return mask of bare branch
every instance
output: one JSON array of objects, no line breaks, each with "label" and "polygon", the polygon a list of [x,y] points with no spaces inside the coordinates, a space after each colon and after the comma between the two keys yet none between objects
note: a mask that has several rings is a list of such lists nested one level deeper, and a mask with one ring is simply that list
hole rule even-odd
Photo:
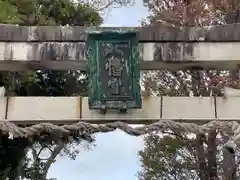
[{"label": "bare branch", "polygon": [[43,168],[45,172],[48,172],[48,168],[49,169],[51,165],[54,161],[57,156],[61,151],[64,147],[63,141],[62,143],[60,140],[52,152],[46,163],[44,164],[44,168]]}]

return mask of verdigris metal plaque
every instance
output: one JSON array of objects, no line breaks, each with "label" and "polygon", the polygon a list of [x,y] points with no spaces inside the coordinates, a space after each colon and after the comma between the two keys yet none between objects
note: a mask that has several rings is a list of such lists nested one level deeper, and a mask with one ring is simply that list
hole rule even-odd
[{"label": "verdigris metal plaque", "polygon": [[141,108],[141,97],[139,80],[140,76],[140,68],[138,47],[137,32],[133,31],[106,31],[98,32],[100,31],[89,32],[86,44],[86,52],[88,68],[88,72],[89,84],[88,88],[89,106],[90,109],[99,109],[105,113],[109,109],[118,109],[121,111],[128,111],[126,109]]}]

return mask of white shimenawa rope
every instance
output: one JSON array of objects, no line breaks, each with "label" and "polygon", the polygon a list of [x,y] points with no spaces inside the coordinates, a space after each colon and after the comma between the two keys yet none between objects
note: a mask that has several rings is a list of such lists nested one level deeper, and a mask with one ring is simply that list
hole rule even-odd
[{"label": "white shimenawa rope", "polygon": [[2,122],[0,124],[0,129],[2,133],[8,135],[10,139],[22,137],[29,138],[40,135],[44,133],[48,133],[49,135],[53,135],[60,138],[63,137],[69,137],[75,135],[90,137],[93,133],[105,133],[113,131],[119,129],[130,135],[135,136],[139,136],[150,133],[156,131],[162,131],[171,130],[176,132],[199,133],[207,133],[211,130],[217,130],[226,133],[230,134],[234,131],[234,134],[224,146],[230,150],[235,150],[240,143],[240,124],[237,122],[231,121],[212,121],[203,125],[199,125],[192,123],[184,123],[168,120],[161,120],[155,123],[139,127],[132,127],[126,123],[122,122],[115,122],[103,124],[92,124],[80,121],[80,122],[70,125],[64,125],[60,126],[47,123],[42,123],[22,128],[8,121]]},{"label": "white shimenawa rope", "polygon": [[[235,122],[233,122],[232,125],[232,131],[234,134],[225,145],[226,148],[234,150],[234,153],[236,149],[238,144],[240,143],[239,140],[240,142],[240,128],[239,123]],[[238,89],[225,86],[223,89],[225,98],[232,97],[240,97],[240,90]]]},{"label": "white shimenawa rope", "polygon": [[235,151],[237,147],[240,143],[240,124],[236,122],[232,122],[232,131],[234,134],[228,141],[225,145],[225,147],[228,149],[232,149],[235,153]]}]

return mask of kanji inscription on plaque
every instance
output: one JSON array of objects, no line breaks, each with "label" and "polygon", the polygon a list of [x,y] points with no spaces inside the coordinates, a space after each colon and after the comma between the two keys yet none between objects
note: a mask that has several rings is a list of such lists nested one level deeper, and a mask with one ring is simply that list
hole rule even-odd
[{"label": "kanji inscription on plaque", "polygon": [[136,36],[137,32],[119,32],[113,31],[115,32],[98,32],[90,33],[87,40],[86,44],[87,48],[88,72],[89,76],[89,90],[88,88],[89,96],[89,109],[100,109],[106,112],[107,109],[120,109],[121,111],[125,111],[132,108],[141,108],[141,100],[139,79],[140,75],[139,61],[138,44]]}]

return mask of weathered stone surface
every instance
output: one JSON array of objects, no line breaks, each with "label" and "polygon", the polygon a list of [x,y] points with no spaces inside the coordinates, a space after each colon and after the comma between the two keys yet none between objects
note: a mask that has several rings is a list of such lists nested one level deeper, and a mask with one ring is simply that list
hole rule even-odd
[{"label": "weathered stone surface", "polygon": [[[240,64],[240,56],[239,52],[240,46],[240,42],[230,43],[232,42],[216,43],[218,42],[213,43],[197,42],[193,43],[175,42],[169,43],[139,43],[140,61],[140,70],[150,70],[169,69],[174,70],[188,68],[194,66],[205,68],[224,69],[231,69]],[[66,70],[73,69],[86,70],[85,43],[83,42],[78,43],[76,42],[0,42],[0,71],[3,70],[13,71],[20,70],[43,69]]]},{"label": "weathered stone surface", "polygon": [[[240,24],[226,24],[228,25],[223,25],[204,27],[171,27],[155,26],[136,28],[129,27],[125,27],[117,28],[118,27],[99,28],[97,29],[111,30],[134,29],[139,30],[139,40],[142,42],[179,41],[206,41],[210,42],[215,41],[240,41]],[[30,27],[26,26],[10,25],[0,24],[0,40],[3,41],[76,41],[81,42],[85,41],[88,29],[81,26],[72,26],[68,27],[58,26],[34,26]]]},{"label": "weathered stone surface", "polygon": [[240,102],[240,97],[231,97],[227,99],[211,97],[149,97],[148,99],[144,99],[142,109],[129,110],[125,115],[113,110],[107,112],[105,115],[96,110],[89,110],[87,97],[79,98],[81,97],[9,97],[8,106],[6,112],[6,97],[0,99],[0,112],[1,120],[15,121],[18,124],[24,124],[28,123],[32,124],[42,122],[58,124],[62,123],[65,124],[79,121],[80,120],[87,121],[91,123],[103,123],[115,121],[125,121],[134,124],[142,124],[149,123],[160,120],[167,120],[165,119],[187,122],[203,123],[214,120],[233,120],[240,121],[240,114],[238,106]]},{"label": "weathered stone surface", "polygon": [[44,42],[40,43],[30,42],[25,43],[19,42],[10,42],[6,43],[4,42],[0,42],[0,61],[7,60],[28,61],[35,61],[60,60],[64,61],[65,60],[71,61],[72,60],[84,60],[85,58],[85,44],[83,43],[73,43],[65,42],[61,43],[55,42]]},{"label": "weathered stone surface", "polygon": [[134,124],[144,122],[149,122],[156,121],[160,119],[160,111],[161,103],[160,98],[151,98],[143,101],[143,108],[141,109],[129,110],[127,114],[119,114],[115,112],[109,112],[105,115],[101,115],[99,111],[89,110],[88,107],[88,101],[87,97],[9,97],[7,109],[6,113],[6,97],[3,98],[0,98],[0,103],[1,107],[0,112],[1,117],[0,121],[3,120],[13,121],[19,124],[23,124],[28,123],[32,124],[42,122],[50,122],[55,124],[59,124],[61,123],[65,124],[75,122],[82,120],[87,121],[93,123],[100,123],[108,121],[126,121]]},{"label": "weathered stone surface", "polygon": [[149,120],[150,121],[155,120],[159,120],[161,115],[160,116],[161,112],[160,110],[161,106],[161,102],[160,98],[151,98],[144,100],[143,100],[141,109],[130,109],[129,108],[128,113],[124,114],[125,113],[119,113],[119,111],[115,110],[110,110],[105,114],[101,114],[99,110],[90,110],[88,104],[88,99],[89,98],[85,97],[82,100],[82,120],[93,121],[112,121],[116,119],[116,120],[123,121],[133,121],[131,122],[137,121],[135,122],[140,121],[146,120],[145,121]]},{"label": "weathered stone surface", "polygon": [[28,41],[29,37],[29,27],[27,26],[9,25],[5,24],[0,24],[0,41]]},{"label": "weathered stone surface", "polygon": [[217,106],[216,107],[217,114],[217,118],[223,120],[221,119],[230,120],[236,120],[240,118],[240,113],[239,109],[240,97],[228,97],[227,99],[219,98],[216,99]]},{"label": "weathered stone surface", "polygon": [[[204,27],[166,27],[154,26],[138,28],[130,27],[124,27],[120,28],[116,27],[100,28],[106,30],[138,29],[139,33],[139,39],[140,43],[139,48],[141,61],[140,66],[141,70],[151,70],[166,69],[176,70],[196,66],[204,68],[225,69],[232,69],[239,65],[240,57],[239,53],[240,43],[240,24],[229,24],[225,25]],[[76,69],[85,70],[86,63],[85,58],[85,41],[88,30],[81,26],[64,27],[62,26],[23,26],[0,24],[0,56],[0,71],[5,70],[24,70],[44,68],[59,70]],[[228,41],[239,41],[234,43]]]},{"label": "weathered stone surface", "polygon": [[65,26],[44,26],[36,27],[33,26],[28,28],[29,30],[29,41],[79,41],[84,42],[86,38],[86,35],[85,28],[81,26],[63,27]]},{"label": "weathered stone surface", "polygon": [[194,48],[197,46],[196,43],[156,43],[155,42],[153,55],[154,55],[153,59],[157,61],[169,61],[174,62],[178,61],[195,60],[196,58],[194,52]]},{"label": "weathered stone surface", "polygon": [[7,102],[5,97],[0,96],[0,120],[4,120],[6,116],[6,103],[7,105],[6,101]]},{"label": "weathered stone surface", "polygon": [[161,97],[163,98],[162,105],[162,118],[164,119],[179,120],[190,119],[188,120],[194,119],[198,119],[202,120],[207,119],[214,119],[215,117],[215,110],[214,97]]},{"label": "weathered stone surface", "polygon": [[[10,97],[9,99],[7,117],[8,120],[17,121],[30,121],[28,120],[35,121],[72,121],[76,120],[75,121],[80,119],[81,111],[81,105],[80,101],[81,97]],[[1,100],[0,103],[1,105]]]},{"label": "weathered stone surface", "polygon": [[240,56],[239,52],[240,46],[240,42],[233,42],[235,43],[228,42],[216,43],[218,42],[213,43],[207,42],[208,43],[203,42],[189,43],[176,43],[171,42],[173,43],[154,43],[154,45],[152,49],[144,51],[144,55],[146,53],[150,54],[150,52],[153,56],[153,61],[179,62],[190,61],[192,62],[197,61],[201,62],[202,61],[236,61],[240,60]]},{"label": "weathered stone surface", "polygon": [[[240,56],[239,51],[240,47],[240,43],[186,43],[173,43],[140,43],[139,47],[140,55],[140,60],[145,61],[156,61],[175,62],[182,61],[180,62],[189,61],[227,61],[240,60]],[[20,42],[0,42],[0,61],[7,60],[32,61],[51,60],[55,60],[62,61],[66,60],[70,61],[75,60],[79,61],[82,60],[86,60],[85,53],[85,43],[63,42],[26,42],[28,43]]]}]

